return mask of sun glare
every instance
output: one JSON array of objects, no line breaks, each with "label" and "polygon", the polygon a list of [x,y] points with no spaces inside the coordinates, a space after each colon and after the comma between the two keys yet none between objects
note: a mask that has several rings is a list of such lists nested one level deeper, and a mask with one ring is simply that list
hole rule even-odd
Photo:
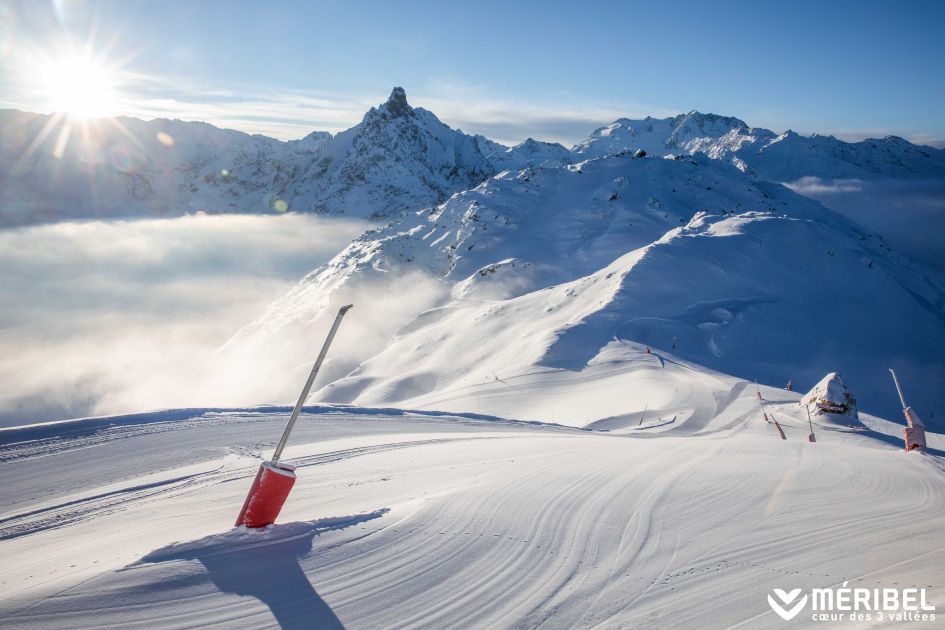
[{"label": "sun glare", "polygon": [[48,108],[56,112],[68,114],[73,117],[84,118],[102,117],[114,114],[115,96],[115,87],[113,73],[105,66],[93,59],[81,56],[72,56],[48,61],[41,70],[40,80],[43,92],[48,102]]},{"label": "sun glare", "polygon": [[53,145],[52,155],[61,158],[70,150],[77,150],[87,160],[100,148],[98,142],[105,134],[116,132],[128,140],[131,146],[143,150],[143,145],[116,116],[120,114],[126,97],[126,76],[122,70],[124,61],[108,61],[107,50],[96,52],[91,42],[80,46],[66,44],[59,50],[35,47],[24,51],[19,69],[24,84],[28,84],[41,109],[51,113],[46,122],[20,158],[25,161],[51,137]]}]

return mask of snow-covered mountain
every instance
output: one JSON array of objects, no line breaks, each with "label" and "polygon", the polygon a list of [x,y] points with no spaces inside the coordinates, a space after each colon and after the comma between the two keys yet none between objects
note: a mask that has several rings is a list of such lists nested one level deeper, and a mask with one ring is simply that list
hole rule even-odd
[{"label": "snow-covered mountain", "polygon": [[506,149],[500,145],[499,150],[493,151],[488,154],[488,158],[498,171],[541,165],[556,166],[572,163],[576,159],[571,151],[560,144],[544,142],[529,138],[516,146]]},{"label": "snow-covered mountain", "polygon": [[[700,155],[684,158],[636,157],[624,152],[573,164],[506,171],[436,207],[409,214],[356,240],[325,267],[315,271],[228,344],[227,352],[289,353],[291,365],[305,362],[334,307],[353,300],[367,310],[395,302],[398,307],[383,318],[389,332],[364,343],[325,373],[323,398],[334,402],[391,403],[468,409],[482,389],[588,370],[617,345],[652,349],[744,378],[809,387],[828,372],[840,369],[861,390],[864,409],[895,413],[895,392],[888,387],[886,366],[903,370],[925,409],[939,403],[945,368],[945,281],[892,251],[881,240],[830,210],[779,185],[760,181],[728,164]],[[567,402],[546,394],[542,400],[489,412],[521,417],[538,417]],[[587,423],[626,411],[615,407],[586,416]],[[651,389],[670,401],[673,392]],[[383,302],[388,291],[400,299]]]},{"label": "snow-covered mountain", "polygon": [[105,218],[129,216],[174,216],[201,211],[216,212],[268,212],[282,191],[319,155],[332,136],[316,132],[300,140],[285,143],[266,137],[221,129],[205,123],[158,119],[150,122],[132,118],[103,119],[85,128],[59,116],[47,116],[0,109],[0,221],[4,224],[26,224],[74,218]]},{"label": "snow-covered mountain", "polygon": [[325,214],[344,214],[377,218],[442,201],[452,193],[475,186],[495,171],[486,156],[478,139],[444,125],[432,112],[408,105],[404,89],[394,88],[388,101],[379,107],[369,110],[360,124],[332,138],[309,167],[295,179],[282,195],[291,207]]},{"label": "snow-covered mountain", "polygon": [[809,176],[821,177],[827,179],[854,178],[865,179],[945,179],[945,151],[924,146],[917,146],[899,137],[890,136],[880,139],[869,139],[850,144],[831,136],[814,135],[807,137],[789,131],[768,142],[760,141],[750,146],[745,144],[735,157],[744,161],[761,177],[774,181],[791,181]]},{"label": "snow-covered mountain", "polygon": [[788,183],[805,177],[879,179],[945,179],[945,151],[915,145],[896,137],[852,143],[825,136],[803,137],[791,131],[779,135],[766,129],[752,128],[739,119],[695,112],[664,119],[618,120],[593,132],[589,138],[570,149],[530,138],[513,148],[450,128],[429,111],[409,105],[403,88],[395,88],[386,102],[368,111],[358,125],[336,135],[317,131],[299,140],[285,142],[195,122],[114,118],[83,125],[61,117],[0,109],[0,225],[17,225],[77,218],[179,215],[196,212],[268,213],[287,210],[382,219],[442,202],[455,193],[472,188],[496,173],[536,166],[562,166],[592,158],[641,149],[651,155],[681,155],[699,153],[728,162],[758,178]]},{"label": "snow-covered mountain", "polygon": [[[0,221],[6,224],[32,223],[67,218],[106,218],[116,216],[178,215],[200,211],[262,213],[288,210],[377,218],[438,203],[453,193],[473,187],[502,167],[516,167],[538,159],[531,143],[510,149],[479,136],[471,136],[444,125],[430,111],[409,106],[404,90],[396,87],[386,103],[368,111],[360,124],[336,135],[317,131],[300,140],[285,142],[199,123],[171,120],[105,119],[85,128],[61,118],[0,109]],[[565,147],[544,144],[557,154],[567,154]]]},{"label": "snow-covered mountain", "polygon": [[[499,380],[499,371],[516,375],[584,370],[614,343],[646,344],[731,375],[808,386],[838,368],[855,384],[866,384],[863,408],[893,412],[895,399],[881,384],[887,366],[895,367],[918,388],[916,407],[935,408],[945,384],[945,281],[935,273],[895,255],[883,241],[822,206],[775,183],[802,177],[934,178],[941,174],[945,153],[892,138],[855,143],[752,128],[739,119],[694,112],[668,119],[618,120],[571,149],[530,139],[512,148],[450,128],[429,111],[411,106],[399,87],[385,103],[368,111],[360,124],[336,135],[316,132],[298,141],[283,142],[196,123],[123,119],[69,132],[84,141],[70,141],[64,119],[4,111],[0,130],[1,202],[7,224],[57,218],[202,211],[269,212],[285,209],[386,219],[388,223],[363,235],[235,336],[222,352],[254,359],[229,363],[262,371],[264,382],[307,361],[321,325],[342,300],[372,304],[370,320],[355,314],[357,344],[326,367],[322,384],[348,376],[323,394],[333,400],[379,403],[410,401],[426,405],[424,396],[471,387],[470,373]],[[522,409],[498,409],[494,412],[519,416]],[[469,396],[458,392],[455,399],[468,406]]]},{"label": "snow-covered mountain", "polygon": [[654,155],[703,153],[712,158],[725,160],[766,180],[783,182],[794,181],[803,177],[837,178],[945,178],[945,151],[913,144],[896,136],[849,143],[830,136],[803,136],[790,130],[782,134],[761,128],[752,128],[740,119],[693,111],[673,118],[633,120],[622,118],[593,132],[589,138],[573,147],[573,152],[583,157],[599,157],[620,151],[641,149]]},{"label": "snow-covered mountain", "polygon": [[573,152],[586,158],[603,156],[622,151],[642,150],[652,155],[687,154],[699,151],[713,158],[721,158],[740,149],[743,144],[757,140],[760,136],[773,137],[773,133],[766,130],[755,130],[739,119],[692,111],[672,118],[658,119],[650,117],[640,120],[621,118],[606,126],[597,129],[586,140],[572,147]]}]

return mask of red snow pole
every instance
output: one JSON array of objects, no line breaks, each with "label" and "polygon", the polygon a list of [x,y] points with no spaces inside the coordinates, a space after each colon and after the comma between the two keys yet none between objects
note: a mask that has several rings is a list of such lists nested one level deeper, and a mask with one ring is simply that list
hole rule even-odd
[{"label": "red snow pole", "polygon": [[816,442],[814,431],[812,424],[812,420],[810,414],[809,407],[805,404],[805,408],[807,412],[809,422],[810,432],[808,437],[808,441],[813,443]]},{"label": "red snow pole", "polygon": [[354,305],[347,305],[340,308],[299,398],[296,404],[271,460],[261,464],[236,521],[236,526],[243,525],[249,528],[257,528],[272,524],[280,512],[296,478],[294,466],[278,463],[289,436],[296,422],[343,317]]},{"label": "red snow pole", "polygon": [[264,527],[274,522],[295,482],[296,477],[293,466],[269,462],[265,462],[260,465],[255,478],[238,517],[236,525],[245,525],[250,528]]},{"label": "red snow pole", "polygon": [[903,412],[908,426],[904,428],[905,450],[922,449],[926,447],[925,425],[915,412],[908,406],[904,398],[896,373],[891,368],[889,370],[891,374],[903,407]]}]

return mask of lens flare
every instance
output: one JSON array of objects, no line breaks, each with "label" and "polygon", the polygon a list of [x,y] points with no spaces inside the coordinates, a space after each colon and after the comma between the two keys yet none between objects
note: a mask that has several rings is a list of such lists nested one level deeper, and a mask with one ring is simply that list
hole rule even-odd
[{"label": "lens flare", "polygon": [[92,118],[113,115],[116,101],[115,80],[112,71],[102,63],[88,55],[74,54],[60,58],[48,60],[41,66],[39,74],[41,89],[47,101],[47,108],[58,113],[65,113],[78,118]]}]

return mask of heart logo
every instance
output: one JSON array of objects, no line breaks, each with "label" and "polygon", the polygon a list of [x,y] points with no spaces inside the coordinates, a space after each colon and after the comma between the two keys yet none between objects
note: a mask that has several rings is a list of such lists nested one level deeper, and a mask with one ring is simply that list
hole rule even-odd
[{"label": "heart logo", "polygon": [[807,602],[808,596],[804,595],[793,607],[788,608],[801,592],[802,589],[797,589],[787,592],[781,589],[775,588],[773,590],[784,606],[773,598],[770,594],[767,596],[768,602],[774,612],[778,614],[783,619],[787,621],[792,619],[803,609]]}]

